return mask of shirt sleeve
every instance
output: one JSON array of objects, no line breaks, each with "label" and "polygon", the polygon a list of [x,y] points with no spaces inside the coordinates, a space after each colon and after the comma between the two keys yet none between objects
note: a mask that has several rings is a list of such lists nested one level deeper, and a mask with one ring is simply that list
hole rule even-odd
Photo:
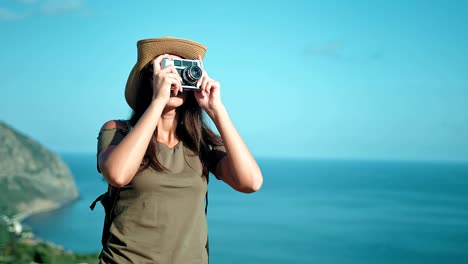
[{"label": "shirt sleeve", "polygon": [[[109,129],[106,129],[100,132],[97,138],[97,154],[96,158],[103,149],[110,145],[118,145],[123,138],[125,137],[126,133],[122,129],[118,128],[113,128]],[[100,174],[101,172],[98,163],[97,164],[97,169]]]},{"label": "shirt sleeve", "polygon": [[212,146],[208,153],[208,169],[218,180],[222,180],[214,173],[216,172],[216,168],[220,160],[222,160],[226,155],[226,150],[223,144],[220,146]]}]

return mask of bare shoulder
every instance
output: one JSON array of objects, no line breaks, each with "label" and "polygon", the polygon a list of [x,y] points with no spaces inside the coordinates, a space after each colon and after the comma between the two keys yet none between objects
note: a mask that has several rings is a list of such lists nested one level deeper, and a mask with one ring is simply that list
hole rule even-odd
[{"label": "bare shoulder", "polygon": [[102,126],[100,130],[101,132],[105,130],[112,129],[116,129],[116,128],[124,130],[126,129],[125,125],[120,121],[116,120],[110,120],[106,122],[102,125]]}]

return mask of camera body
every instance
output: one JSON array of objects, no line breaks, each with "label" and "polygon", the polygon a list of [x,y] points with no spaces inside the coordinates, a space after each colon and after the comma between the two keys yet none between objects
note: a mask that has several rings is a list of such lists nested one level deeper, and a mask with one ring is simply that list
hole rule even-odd
[{"label": "camera body", "polygon": [[162,68],[172,65],[174,66],[182,80],[181,84],[183,89],[192,90],[196,90],[200,89],[196,86],[197,81],[201,79],[202,75],[203,67],[201,61],[197,60],[179,59],[175,59],[171,60],[171,59],[164,58],[161,63]]}]

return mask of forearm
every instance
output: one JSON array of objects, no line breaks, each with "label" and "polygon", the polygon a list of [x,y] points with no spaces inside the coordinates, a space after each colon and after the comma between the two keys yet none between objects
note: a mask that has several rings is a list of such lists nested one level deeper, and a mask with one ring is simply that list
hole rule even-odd
[{"label": "forearm", "polygon": [[224,106],[216,107],[216,110],[208,113],[215,124],[221,136],[227,153],[226,160],[229,170],[223,170],[224,173],[229,175],[222,175],[225,177],[230,177],[233,182],[237,185],[238,189],[249,189],[258,190],[262,184],[263,180],[260,169],[245,143],[234,126]]},{"label": "forearm", "polygon": [[117,185],[122,186],[128,184],[133,178],[140,166],[150,141],[156,128],[165,104],[157,101],[153,101],[139,120],[129,133],[126,136],[111,152],[104,163],[110,178]]}]

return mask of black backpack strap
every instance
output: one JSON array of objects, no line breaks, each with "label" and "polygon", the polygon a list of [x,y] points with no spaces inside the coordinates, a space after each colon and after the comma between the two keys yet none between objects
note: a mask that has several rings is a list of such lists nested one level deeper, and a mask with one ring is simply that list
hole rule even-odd
[{"label": "black backpack strap", "polygon": [[95,199],[90,206],[90,209],[93,211],[97,203],[97,202],[101,201],[103,197],[105,194],[106,193],[102,194]]},{"label": "black backpack strap", "polygon": [[112,199],[113,197],[112,202],[113,200],[112,207],[110,212],[111,214],[115,206],[120,192],[120,188],[111,186],[112,185],[108,184],[108,191],[110,195],[110,196]]},{"label": "black backpack strap", "polygon": [[131,126],[130,120],[118,120],[123,123],[124,123],[124,124],[126,128],[126,134],[127,134],[131,131],[132,127],[132,124]]},{"label": "black backpack strap", "polygon": [[[205,214],[207,217],[208,200],[208,190],[209,176],[209,172],[206,178],[207,178],[207,191],[205,195]],[[209,264],[209,237],[207,234],[207,240],[205,248],[206,248],[208,259],[208,264]]]},{"label": "black backpack strap", "polygon": [[208,201],[208,190],[209,176],[209,172],[206,178],[207,180],[207,191],[205,195],[205,215],[207,215]]}]

